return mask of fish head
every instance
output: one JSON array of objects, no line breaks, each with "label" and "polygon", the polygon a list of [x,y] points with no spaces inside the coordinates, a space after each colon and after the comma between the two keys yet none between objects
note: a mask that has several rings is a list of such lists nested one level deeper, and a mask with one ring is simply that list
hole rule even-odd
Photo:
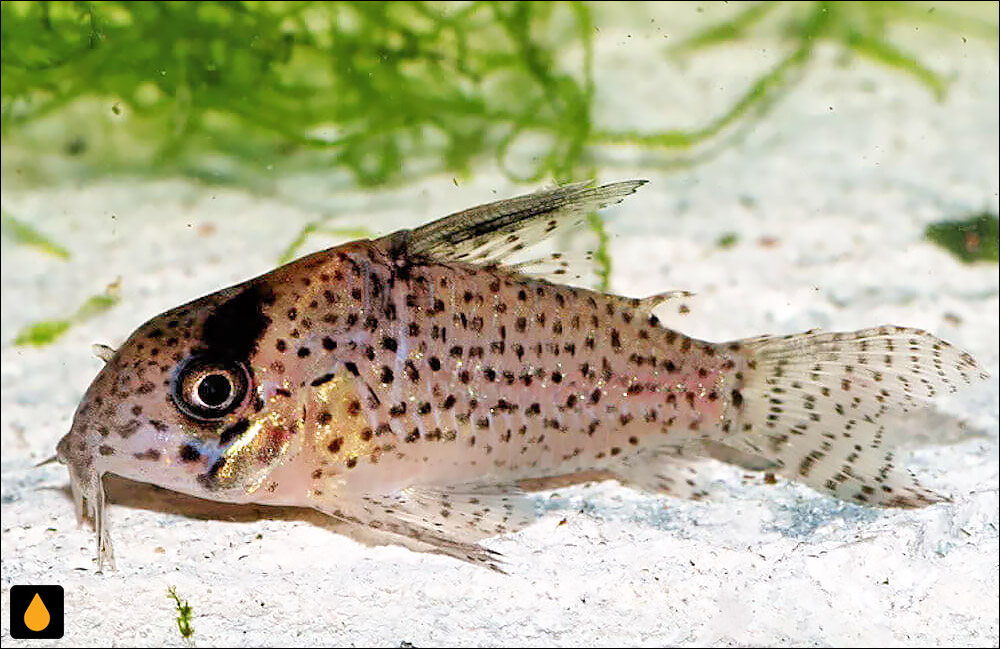
[{"label": "fish head", "polygon": [[79,515],[82,511],[81,497],[89,501],[91,516],[101,506],[100,477],[106,472],[200,497],[229,502],[252,502],[270,472],[294,454],[302,420],[289,373],[276,362],[273,341],[268,341],[271,325],[289,290],[284,276],[264,276],[210,295],[159,315],[140,326],[110,358],[91,384],[76,411],[70,432],[59,443],[56,456],[69,468]]}]

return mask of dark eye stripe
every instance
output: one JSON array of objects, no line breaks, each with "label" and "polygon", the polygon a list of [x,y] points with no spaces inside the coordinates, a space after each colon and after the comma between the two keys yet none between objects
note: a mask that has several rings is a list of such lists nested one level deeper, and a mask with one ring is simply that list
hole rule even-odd
[{"label": "dark eye stripe", "polygon": [[245,432],[249,426],[249,419],[244,418],[229,426],[221,433],[219,440],[219,445],[225,445]]}]

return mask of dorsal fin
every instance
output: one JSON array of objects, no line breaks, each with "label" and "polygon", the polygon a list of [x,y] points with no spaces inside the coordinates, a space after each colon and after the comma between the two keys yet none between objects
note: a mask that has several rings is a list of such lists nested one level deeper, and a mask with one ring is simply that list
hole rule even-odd
[{"label": "dorsal fin", "polygon": [[391,250],[405,241],[405,255],[412,261],[455,261],[480,265],[499,265],[512,255],[549,237],[558,230],[578,224],[590,213],[611,204],[618,203],[648,181],[632,180],[593,187],[578,183],[474,207],[445,217],[410,231],[397,232],[384,238]]}]

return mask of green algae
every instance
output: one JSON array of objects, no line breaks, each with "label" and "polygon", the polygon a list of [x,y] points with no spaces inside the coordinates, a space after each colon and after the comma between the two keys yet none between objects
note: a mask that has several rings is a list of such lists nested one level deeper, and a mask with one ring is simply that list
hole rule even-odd
[{"label": "green algae", "polygon": [[719,237],[716,241],[716,246],[721,249],[727,249],[736,245],[739,241],[739,235],[733,232],[726,232],[719,236]]},{"label": "green algae", "polygon": [[957,220],[947,220],[934,223],[928,226],[925,231],[926,239],[945,249],[964,263],[987,262],[1000,262],[1000,225],[997,214],[981,213]]}]

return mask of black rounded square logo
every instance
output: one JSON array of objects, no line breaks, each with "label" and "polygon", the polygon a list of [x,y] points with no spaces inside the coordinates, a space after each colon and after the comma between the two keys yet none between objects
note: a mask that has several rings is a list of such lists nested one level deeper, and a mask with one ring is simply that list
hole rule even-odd
[{"label": "black rounded square logo", "polygon": [[58,585],[41,585],[37,586],[15,585],[10,589],[10,636],[17,639],[58,639],[64,636],[64,588]]}]

